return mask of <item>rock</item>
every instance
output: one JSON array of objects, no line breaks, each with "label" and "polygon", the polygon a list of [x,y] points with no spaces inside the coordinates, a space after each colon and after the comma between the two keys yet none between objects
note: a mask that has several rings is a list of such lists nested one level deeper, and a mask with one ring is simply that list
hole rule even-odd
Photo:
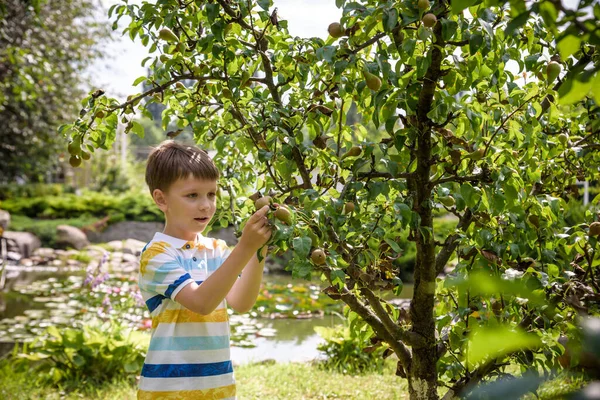
[{"label": "rock", "polygon": [[71,247],[79,250],[90,244],[90,243],[85,233],[78,228],[72,226],[66,225],[59,225],[57,228],[57,240],[56,238],[57,245],[65,247]]},{"label": "rock", "polygon": [[3,210],[0,210],[0,231],[6,231],[8,228],[10,224],[10,215],[7,211]]},{"label": "rock", "polygon": [[135,239],[144,242],[144,244],[151,240],[156,232],[161,232],[164,228],[164,223],[160,222],[124,221],[109,225],[106,229],[101,232],[88,232],[88,237],[91,242],[96,243],[103,243],[115,241],[121,241],[129,239]]},{"label": "rock", "polygon": [[40,257],[54,258],[56,257],[55,252],[55,250],[51,248],[46,248],[42,247],[35,250],[33,254]]},{"label": "rock", "polygon": [[132,254],[124,253],[122,257],[122,261],[124,262],[131,263],[137,263],[138,261],[138,256]]},{"label": "rock", "polygon": [[104,248],[100,246],[94,245],[87,245],[83,250],[87,252],[90,257],[102,257],[107,250]]},{"label": "rock", "polygon": [[106,244],[110,249],[112,252],[119,251],[123,250],[124,244],[122,240],[114,240],[107,243]]},{"label": "rock", "polygon": [[7,260],[14,261],[18,261],[22,258],[21,254],[16,252],[8,251],[7,254]]},{"label": "rock", "polygon": [[27,232],[21,232],[5,231],[3,236],[8,239],[8,251],[15,251],[19,253],[24,257],[29,257],[33,255],[34,251],[41,247],[41,243],[38,237],[31,233]]},{"label": "rock", "polygon": [[123,253],[138,256],[140,255],[147,242],[143,242],[135,239],[130,238],[126,240],[125,241],[125,242],[122,249]]}]

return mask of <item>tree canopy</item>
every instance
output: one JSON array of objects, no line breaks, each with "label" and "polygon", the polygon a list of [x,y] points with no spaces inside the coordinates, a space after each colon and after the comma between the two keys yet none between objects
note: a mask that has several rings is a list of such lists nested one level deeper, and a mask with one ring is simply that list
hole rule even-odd
[{"label": "tree canopy", "polygon": [[[137,79],[151,88],[122,101],[92,93],[83,101],[82,117],[60,129],[73,141],[69,147],[75,159],[84,151],[111,146],[119,123],[130,133],[144,134],[136,113],[148,115],[148,104],[163,103],[162,126],[176,121],[180,128],[191,126],[198,144],[213,143],[218,152],[214,160],[223,172],[223,200],[218,223],[238,226],[254,209],[252,199],[269,194],[288,209],[290,217],[272,220],[276,228],[272,243],[280,250],[293,253],[289,267],[297,277],[320,276],[328,283],[325,293],[346,303],[353,333],[399,356],[397,375],[408,379],[411,399],[437,399],[439,381],[450,388],[447,397],[463,392],[467,386],[505,373],[507,363],[516,363],[531,372],[557,370],[564,345],[559,336],[575,338],[579,316],[598,315],[598,218],[598,198],[576,221],[565,212],[580,180],[598,180],[600,112],[598,40],[600,5],[581,0],[582,13],[566,10],[558,0],[541,2],[478,0],[335,1],[344,15],[328,27],[329,39],[291,37],[270,0],[240,1],[219,0],[121,4],[111,8],[111,15],[132,17],[124,32],[148,46],[151,75]],[[413,299],[407,312],[386,299],[403,288],[399,260],[410,241],[416,245]],[[451,232],[434,231],[434,216],[455,221]],[[349,126],[345,118],[352,105],[363,119]],[[371,123],[380,130],[376,136],[364,126]],[[183,79],[196,82],[190,87],[180,84]]]},{"label": "tree canopy", "polygon": [[60,138],[56,133],[58,126],[76,117],[79,110],[78,99],[84,95],[84,81],[82,73],[91,62],[100,56],[97,44],[108,36],[110,30],[93,20],[92,15],[98,5],[92,0],[78,1],[30,1],[8,0],[0,8],[0,123],[2,127],[0,133],[0,181],[11,181],[18,177],[31,180],[38,180],[50,166],[57,165],[59,152],[64,151]]}]

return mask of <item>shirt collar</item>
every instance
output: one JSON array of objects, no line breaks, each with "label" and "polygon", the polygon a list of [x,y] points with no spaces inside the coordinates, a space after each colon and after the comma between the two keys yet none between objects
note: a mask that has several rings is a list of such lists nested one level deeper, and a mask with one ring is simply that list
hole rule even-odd
[{"label": "shirt collar", "polygon": [[[208,249],[214,249],[213,240],[207,238],[200,234],[197,234],[195,241],[188,241],[165,234],[161,232],[156,232],[154,236],[153,241],[161,241],[166,242],[170,244],[174,247],[180,249],[187,249],[191,248],[200,247]],[[189,247],[186,246],[189,245]]]}]

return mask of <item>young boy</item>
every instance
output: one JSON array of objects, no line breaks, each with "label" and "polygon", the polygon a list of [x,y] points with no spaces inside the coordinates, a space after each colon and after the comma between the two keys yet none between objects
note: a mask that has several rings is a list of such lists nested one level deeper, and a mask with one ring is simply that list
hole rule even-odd
[{"label": "young boy", "polygon": [[231,251],[223,241],[201,236],[216,211],[218,170],[207,154],[200,149],[165,140],[149,156],[146,172],[146,180],[155,203],[165,215],[166,223],[163,233],[157,233],[141,254],[139,287],[152,317],[152,334],[139,385],[138,399],[235,399],[235,382],[230,358],[229,327],[226,303],[239,313],[247,312],[255,303],[262,277],[264,262],[259,262],[256,253],[262,248],[264,257],[271,232],[266,215],[269,207],[265,206],[250,217],[245,226],[238,244]]}]

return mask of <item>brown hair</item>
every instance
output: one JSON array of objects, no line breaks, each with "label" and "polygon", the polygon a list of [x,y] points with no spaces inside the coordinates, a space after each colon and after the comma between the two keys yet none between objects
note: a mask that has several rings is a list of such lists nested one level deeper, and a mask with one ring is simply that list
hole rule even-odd
[{"label": "brown hair", "polygon": [[197,147],[187,145],[171,140],[166,140],[159,144],[159,146],[153,149],[148,158],[145,180],[152,194],[155,189],[167,191],[171,184],[179,179],[186,178],[191,175],[198,179],[218,181],[220,175],[218,169],[205,151]]}]

